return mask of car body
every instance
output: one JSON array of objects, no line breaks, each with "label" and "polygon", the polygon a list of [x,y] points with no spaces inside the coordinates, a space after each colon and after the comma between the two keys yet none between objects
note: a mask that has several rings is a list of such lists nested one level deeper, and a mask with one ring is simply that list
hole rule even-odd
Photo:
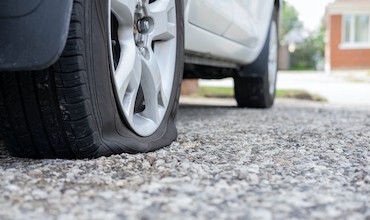
[{"label": "car body", "polygon": [[[255,60],[261,51],[268,32],[268,25],[271,18],[271,12],[275,6],[280,8],[280,0],[268,0],[264,1],[254,0],[205,0],[201,1],[193,0],[184,0],[185,49],[186,53],[185,63],[198,63],[191,57],[210,57],[222,61],[219,65],[234,66],[238,64],[248,64]],[[62,52],[67,37],[68,27],[73,0],[58,1],[54,0],[47,1],[43,0],[18,0],[13,2],[6,1],[1,3],[0,20],[1,29],[6,30],[0,37],[1,42],[0,59],[0,70],[4,70],[41,69],[53,63]],[[22,37],[29,34],[35,42],[31,45]],[[32,26],[32,30],[23,27],[23,32],[18,30],[23,24]],[[40,37],[43,32],[52,32],[56,34]],[[35,25],[40,23],[40,20],[51,21],[40,25]],[[15,51],[21,51],[22,56],[15,54]],[[48,9],[46,14],[45,9]]]},{"label": "car body", "polygon": [[204,0],[200,1],[196,0],[187,0],[185,10],[185,49],[188,56],[193,54],[202,55],[215,58],[233,63],[242,64],[247,64],[253,62],[257,57],[261,51],[268,32],[273,9],[276,3],[274,0],[267,0],[263,1],[257,0]]},{"label": "car body", "polygon": [[239,107],[270,108],[274,102],[277,67],[278,21],[280,4],[279,0],[91,0],[14,0],[0,2],[0,89],[0,105],[1,131],[7,148],[14,156],[40,158],[86,158],[128,152],[132,153],[152,151],[170,144],[177,136],[175,122],[182,78],[212,78],[235,77],[235,96]]}]

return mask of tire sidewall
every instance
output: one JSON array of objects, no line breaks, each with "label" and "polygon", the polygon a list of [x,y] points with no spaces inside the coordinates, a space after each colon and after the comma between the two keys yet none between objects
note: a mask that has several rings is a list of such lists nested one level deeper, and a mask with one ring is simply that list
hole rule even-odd
[{"label": "tire sidewall", "polygon": [[[275,88],[273,94],[270,93],[269,68],[269,58],[271,30],[272,21],[278,25],[277,21],[277,13],[274,7],[268,31],[263,48],[257,58],[253,63],[243,66],[235,78],[235,96],[237,100],[240,107],[270,108],[274,102],[276,92],[276,88],[277,76],[275,78],[274,84]],[[278,26],[277,26],[276,31],[278,30]]]}]

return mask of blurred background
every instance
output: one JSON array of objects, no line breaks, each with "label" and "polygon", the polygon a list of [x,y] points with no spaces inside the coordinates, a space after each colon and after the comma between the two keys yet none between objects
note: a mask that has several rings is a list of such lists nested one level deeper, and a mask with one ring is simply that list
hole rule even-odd
[{"label": "blurred background", "polygon": [[[277,96],[281,98],[288,98],[303,99],[313,101],[326,102],[334,104],[354,106],[370,106],[370,0],[284,0],[281,14],[279,60],[279,73],[277,87]],[[224,79],[222,80],[184,80],[182,94],[188,96],[233,97],[233,79]]]}]

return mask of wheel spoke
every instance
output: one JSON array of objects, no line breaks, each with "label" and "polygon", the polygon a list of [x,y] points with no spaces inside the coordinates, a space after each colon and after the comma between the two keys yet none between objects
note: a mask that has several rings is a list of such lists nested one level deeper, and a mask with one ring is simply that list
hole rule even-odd
[{"label": "wheel spoke", "polygon": [[163,84],[162,80],[161,71],[156,55],[151,50],[150,54],[149,59],[143,59],[143,68],[142,75],[143,73],[142,81],[145,99],[146,101],[146,110],[144,113],[145,116],[151,119],[155,122],[158,123],[160,119],[159,112],[159,108],[163,108],[167,105],[168,101],[163,90]]},{"label": "wheel spoke", "polygon": [[175,14],[175,8],[174,1],[168,0],[158,0],[153,3],[149,4],[148,9],[149,16],[153,19],[154,25],[154,29],[152,33],[150,35],[153,40],[153,41],[162,40],[169,40],[175,37],[176,35],[176,27],[175,22],[176,18],[174,18]]},{"label": "wheel spoke", "polygon": [[139,53],[138,50],[135,45],[129,44],[125,45],[123,45],[123,50],[121,51],[120,58],[118,65],[115,71],[114,72],[115,81],[117,88],[125,92],[134,74],[141,74],[141,65],[139,65],[139,62],[141,58]]},{"label": "wheel spoke", "polygon": [[114,74],[115,74],[115,81],[118,92],[118,96],[120,101],[122,102],[123,110],[127,118],[127,120],[131,121],[133,117],[136,98],[140,85],[142,69],[142,57],[139,52],[137,48],[133,45],[133,52],[128,53],[129,49],[124,50],[126,53],[121,53],[121,59]]},{"label": "wheel spoke", "polygon": [[136,10],[137,0],[111,0],[111,7],[113,12],[117,18],[120,24],[130,25],[131,26],[133,25],[135,10]]}]

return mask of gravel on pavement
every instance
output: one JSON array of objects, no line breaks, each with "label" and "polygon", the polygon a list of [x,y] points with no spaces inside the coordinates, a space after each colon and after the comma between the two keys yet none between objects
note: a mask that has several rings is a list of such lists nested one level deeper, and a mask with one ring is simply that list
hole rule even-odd
[{"label": "gravel on pavement", "polygon": [[90,160],[34,160],[13,158],[0,149],[0,219],[260,219],[370,219],[370,109],[364,108],[358,109],[306,102],[279,100],[271,110],[239,109],[232,106],[193,105],[186,103],[180,107],[178,121],[179,137],[172,145],[155,152],[134,155],[124,154]]}]

